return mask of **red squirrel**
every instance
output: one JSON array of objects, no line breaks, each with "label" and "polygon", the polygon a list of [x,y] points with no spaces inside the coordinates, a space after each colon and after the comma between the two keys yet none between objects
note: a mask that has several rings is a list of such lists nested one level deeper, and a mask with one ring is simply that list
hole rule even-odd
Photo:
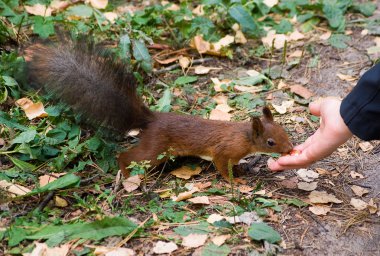
[{"label": "red squirrel", "polygon": [[138,162],[149,159],[151,166],[156,166],[163,162],[165,158],[158,160],[157,156],[169,150],[172,156],[197,156],[207,160],[213,161],[217,169],[224,179],[229,180],[228,167],[229,162],[235,166],[241,158],[253,153],[262,152],[288,153],[293,147],[284,129],[278,124],[274,122],[272,114],[268,107],[263,107],[263,118],[253,117],[251,122],[232,122],[208,120],[195,116],[171,113],[163,113],[151,111],[143,102],[136,92],[137,83],[127,66],[90,42],[77,42],[67,41],[63,43],[35,44],[26,51],[27,71],[31,82],[43,87],[56,98],[70,106],[87,120],[100,126],[104,126],[112,130],[122,134],[132,129],[141,129],[140,138],[138,144],[126,152],[121,153],[118,158],[120,169],[125,177],[129,176],[128,167],[132,161]]}]

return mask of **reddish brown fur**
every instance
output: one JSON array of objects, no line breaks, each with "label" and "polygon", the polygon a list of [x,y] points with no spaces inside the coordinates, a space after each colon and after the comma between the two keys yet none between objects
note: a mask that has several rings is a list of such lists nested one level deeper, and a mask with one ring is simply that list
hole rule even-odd
[{"label": "reddish brown fur", "polygon": [[[170,147],[173,151],[171,153],[176,156],[211,156],[217,169],[225,180],[229,180],[228,169],[229,160],[234,166],[241,159],[249,154],[257,152],[271,152],[286,153],[290,151],[292,147],[287,135],[281,126],[273,122],[273,118],[269,110],[262,119],[254,118],[252,123],[248,122],[229,122],[208,120],[193,116],[173,114],[174,113],[155,113],[154,119],[148,124],[147,128],[142,131],[139,144],[127,152],[120,154],[119,159],[120,168],[123,172],[124,176],[129,177],[129,171],[126,167],[128,167],[132,161],[139,162],[143,160],[150,160],[151,165],[156,166],[166,160],[157,160],[158,155],[168,151]],[[271,138],[278,144],[272,148],[267,145],[267,140]]]}]

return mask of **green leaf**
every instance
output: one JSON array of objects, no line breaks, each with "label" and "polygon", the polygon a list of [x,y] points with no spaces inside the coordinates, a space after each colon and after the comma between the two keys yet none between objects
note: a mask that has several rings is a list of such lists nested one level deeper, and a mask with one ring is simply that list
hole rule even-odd
[{"label": "green leaf", "polygon": [[32,195],[49,191],[51,191],[55,190],[79,185],[80,181],[80,177],[77,176],[73,174],[67,174],[49,183],[42,187],[34,189],[29,193],[26,195]]},{"label": "green leaf", "polygon": [[10,156],[8,156],[9,158],[13,163],[13,164],[19,168],[24,171],[31,171],[37,168],[33,165],[26,162]]},{"label": "green leaf", "polygon": [[33,31],[34,33],[39,35],[40,37],[44,39],[47,38],[55,33],[53,19],[52,21],[52,17],[46,17],[38,16],[34,16],[34,22]]},{"label": "green leaf", "polygon": [[342,34],[332,34],[328,40],[328,43],[332,46],[339,49],[343,49],[347,48],[347,46],[346,42],[350,41],[350,37],[347,36]]},{"label": "green leaf", "polygon": [[9,236],[8,245],[9,247],[13,247],[17,245],[26,238],[27,234],[25,230],[19,227],[11,227],[8,231],[8,238]]},{"label": "green leaf", "polygon": [[28,127],[21,125],[13,120],[4,112],[0,111],[0,124],[4,125],[10,128],[15,128],[24,131],[28,131],[29,129]]},{"label": "green leaf", "polygon": [[177,78],[174,83],[177,85],[182,85],[192,83],[198,80],[198,77],[196,76],[181,76]]},{"label": "green leaf", "polygon": [[160,98],[157,105],[157,109],[156,110],[160,112],[169,112],[171,108],[171,102],[172,96],[171,92],[169,88],[167,88],[164,92],[162,98]]},{"label": "green leaf", "polygon": [[308,20],[300,26],[302,32],[306,33],[315,29],[313,28],[320,23],[320,19],[318,17],[314,17]]},{"label": "green leaf", "polygon": [[299,207],[303,207],[309,205],[303,201],[300,200],[295,198],[291,198],[293,199],[284,199],[283,201],[285,204],[292,205]]},{"label": "green leaf", "polygon": [[259,241],[263,240],[268,242],[271,243],[276,243],[280,241],[281,241],[281,237],[279,233],[271,227],[265,223],[262,222],[258,223],[253,223],[248,230],[248,236],[254,240]]},{"label": "green leaf", "polygon": [[365,2],[363,3],[357,3],[353,5],[353,8],[354,10],[359,12],[368,17],[373,15],[373,14],[376,9],[376,4],[374,3],[369,2]]},{"label": "green leaf", "polygon": [[231,250],[227,245],[218,246],[213,243],[210,243],[204,247],[203,248],[201,252],[201,256],[226,256],[230,254]]},{"label": "green leaf", "polygon": [[293,31],[293,26],[290,22],[290,21],[286,19],[282,19],[280,23],[274,26],[274,30],[275,29],[277,34],[285,34],[289,32]]},{"label": "green leaf", "polygon": [[30,130],[23,132],[19,134],[16,138],[13,139],[12,144],[21,143],[27,143],[33,140],[37,134],[37,131],[35,130]]},{"label": "green leaf", "polygon": [[126,35],[121,36],[119,42],[120,55],[121,59],[130,60],[131,56],[131,41],[129,35],[125,34]]},{"label": "green leaf", "polygon": [[83,5],[75,5],[68,8],[66,12],[66,16],[76,16],[84,18],[88,18],[92,16],[93,12],[93,10],[91,7],[81,4]]},{"label": "green leaf", "polygon": [[228,12],[231,17],[239,23],[243,31],[253,36],[259,36],[261,31],[253,18],[244,8],[242,5],[234,5],[234,6],[230,8]]},{"label": "green leaf", "polygon": [[331,27],[340,31],[344,30],[345,23],[345,19],[344,14],[348,7],[352,5],[352,0],[323,0],[322,5],[323,3],[323,7],[322,10],[329,23]]},{"label": "green leaf", "polygon": [[1,87],[0,96],[0,104],[5,102],[7,100],[8,96],[8,91],[6,87],[4,86]]},{"label": "green leaf", "polygon": [[26,237],[26,239],[34,240],[45,239],[53,240],[58,240],[62,238],[62,236],[69,240],[80,238],[81,239],[100,240],[106,237],[127,235],[137,228],[137,225],[128,219],[121,217],[117,217],[111,218],[106,216],[104,219],[92,222],[93,223],[80,223],[61,225],[49,225],[44,227],[40,230],[33,234]]},{"label": "green leaf", "polygon": [[139,62],[142,64],[142,68],[147,72],[150,72],[152,69],[152,64],[151,57],[149,54],[149,52],[144,43],[138,40],[132,40],[132,43],[133,55],[137,62]]},{"label": "green leaf", "polygon": [[174,228],[174,232],[182,236],[186,236],[190,234],[207,234],[210,232],[209,225],[207,222],[202,222],[196,225],[181,226]]}]

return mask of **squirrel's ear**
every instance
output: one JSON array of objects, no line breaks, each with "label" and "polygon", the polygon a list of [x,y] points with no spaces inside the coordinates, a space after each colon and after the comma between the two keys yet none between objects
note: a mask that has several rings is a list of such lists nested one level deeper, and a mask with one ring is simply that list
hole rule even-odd
[{"label": "squirrel's ear", "polygon": [[264,127],[261,120],[257,117],[253,117],[252,120],[252,134],[256,137],[257,137],[261,136],[264,132]]},{"label": "squirrel's ear", "polygon": [[265,106],[262,111],[263,113],[264,119],[266,119],[268,121],[273,122],[273,116],[270,110],[267,106]]}]

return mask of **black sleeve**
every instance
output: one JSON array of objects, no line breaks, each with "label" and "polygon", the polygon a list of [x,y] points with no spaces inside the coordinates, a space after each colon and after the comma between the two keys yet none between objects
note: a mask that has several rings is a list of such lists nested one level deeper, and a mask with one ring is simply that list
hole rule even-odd
[{"label": "black sleeve", "polygon": [[380,139],[380,64],[377,64],[365,73],[354,88],[343,100],[340,109],[340,113],[345,123],[353,134],[364,140],[375,140]]}]

